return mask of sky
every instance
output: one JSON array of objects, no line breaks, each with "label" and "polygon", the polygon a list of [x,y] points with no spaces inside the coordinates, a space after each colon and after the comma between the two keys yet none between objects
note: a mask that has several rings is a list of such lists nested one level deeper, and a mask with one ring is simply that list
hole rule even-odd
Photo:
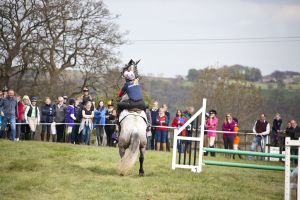
[{"label": "sky", "polygon": [[139,66],[140,74],[169,77],[179,75],[185,76],[190,68],[200,69],[209,66],[220,67],[224,65],[239,64],[260,69],[263,75],[269,74],[276,70],[285,70],[300,71],[300,1],[280,0],[213,0],[207,1],[199,0],[107,0],[104,1],[111,13],[120,15],[116,23],[120,25],[120,32],[127,32],[125,37],[128,43],[120,48],[120,58],[123,63],[127,63],[131,58],[135,60],[141,59]]}]

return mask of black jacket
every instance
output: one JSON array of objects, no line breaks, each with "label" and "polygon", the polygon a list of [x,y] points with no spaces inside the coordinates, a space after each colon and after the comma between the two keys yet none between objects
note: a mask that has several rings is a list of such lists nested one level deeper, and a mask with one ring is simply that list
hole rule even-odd
[{"label": "black jacket", "polygon": [[55,106],[50,104],[51,105],[46,104],[41,107],[41,122],[44,123],[52,123],[54,120],[55,114],[56,116]]},{"label": "black jacket", "polygon": [[278,119],[274,119],[273,122],[272,131],[276,132],[281,129],[282,121],[282,119],[276,120]]},{"label": "black jacket", "polygon": [[83,107],[81,104],[77,106],[74,106],[74,115],[76,119],[75,122],[80,123],[82,118],[82,107]]}]

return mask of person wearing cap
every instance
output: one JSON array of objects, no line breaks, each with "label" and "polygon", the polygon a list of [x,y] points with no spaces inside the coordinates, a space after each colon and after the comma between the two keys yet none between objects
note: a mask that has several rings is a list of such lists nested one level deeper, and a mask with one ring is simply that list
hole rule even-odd
[{"label": "person wearing cap", "polygon": [[86,87],[84,87],[82,91],[83,91],[82,100],[82,105],[84,105],[89,101],[93,102],[92,101],[92,98],[90,94],[89,93],[89,89]]},{"label": "person wearing cap", "polygon": [[18,115],[18,113],[17,102],[15,98],[15,94],[14,90],[10,89],[9,91],[8,89],[8,96],[1,100],[0,105],[1,110],[0,112],[3,118],[2,124],[1,135],[3,134],[6,127],[9,122],[11,129],[11,134],[10,138],[12,141],[16,141],[16,119]]},{"label": "person wearing cap", "polygon": [[36,128],[37,126],[40,122],[40,113],[39,109],[37,105],[37,99],[36,97],[32,97],[31,100],[31,105],[27,106],[25,110],[25,114],[24,115],[26,123],[29,124],[30,129],[31,133],[30,135],[30,139],[33,140],[35,139]]},{"label": "person wearing cap", "polygon": [[[213,109],[209,111],[209,116],[207,120],[206,119],[205,127],[207,130],[207,143],[209,148],[214,148],[215,145],[216,131],[218,125],[218,121],[217,114],[216,110],[213,110]],[[211,156],[215,156],[215,153],[211,152]],[[205,153],[205,155],[208,155],[208,153]]]},{"label": "person wearing cap", "polygon": [[119,103],[118,104],[118,113],[125,109],[137,108],[143,110],[145,110],[146,106],[145,105],[141,86],[139,83],[139,79],[135,76],[134,69],[131,65],[124,71],[123,75],[125,82],[121,90],[119,91],[118,96],[122,98],[121,102]]}]

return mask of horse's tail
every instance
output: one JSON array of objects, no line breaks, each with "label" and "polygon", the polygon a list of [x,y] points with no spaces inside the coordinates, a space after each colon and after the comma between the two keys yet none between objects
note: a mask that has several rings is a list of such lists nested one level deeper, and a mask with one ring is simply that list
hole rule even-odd
[{"label": "horse's tail", "polygon": [[139,152],[140,141],[138,132],[136,128],[134,128],[134,129],[131,136],[130,144],[128,149],[126,149],[125,154],[121,160],[120,166],[119,167],[119,171],[120,175],[126,175],[129,171],[134,165],[138,154]]}]

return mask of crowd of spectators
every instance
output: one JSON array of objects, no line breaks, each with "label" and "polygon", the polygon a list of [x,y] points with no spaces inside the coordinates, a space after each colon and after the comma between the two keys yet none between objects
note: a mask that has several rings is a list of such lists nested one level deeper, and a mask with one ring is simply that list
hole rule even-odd
[{"label": "crowd of spectators", "polygon": [[[30,98],[26,95],[22,97],[16,94],[13,89],[8,89],[5,87],[0,94],[0,128],[0,137],[10,139],[11,141],[28,140],[38,140],[50,142],[62,142],[76,144],[82,144],[89,145],[91,140],[90,138],[92,130],[95,129],[96,135],[96,145],[98,146],[106,144],[109,146],[115,146],[117,138],[115,135],[117,130],[116,121],[116,111],[111,100],[105,108],[104,101],[100,100],[96,106],[89,93],[89,89],[85,87],[82,95],[76,98],[69,98],[66,96],[62,96],[58,97],[56,103],[52,103],[51,97],[46,97],[40,107],[37,106],[38,99],[34,96]],[[41,129],[40,134],[36,134],[38,124],[41,125]],[[103,140],[106,133],[107,142]]]},{"label": "crowd of spectators", "polygon": [[[14,90],[5,88],[0,93],[0,110],[1,114],[0,119],[1,126],[0,133],[0,137],[4,138],[6,137],[13,141],[26,140],[35,140],[81,144],[89,145],[91,141],[90,137],[93,129],[95,129],[96,140],[95,142],[97,146],[106,144],[109,146],[115,146],[117,142],[117,110],[115,109],[112,101],[107,102],[107,108],[103,100],[101,100],[95,104],[89,92],[88,88],[84,87],[82,95],[75,98],[69,98],[65,96],[58,97],[56,103],[52,103],[51,97],[46,97],[42,106],[37,106],[38,97],[20,96],[15,94]],[[150,126],[145,134],[147,134],[147,149],[159,151],[170,151],[170,142],[173,132],[171,129],[178,129],[184,125],[192,116],[194,112],[194,107],[188,107],[185,111],[177,110],[173,118],[168,110],[168,106],[163,103],[161,107],[156,100],[151,107],[146,109]],[[270,143],[275,146],[284,144],[284,137],[282,137],[283,121],[279,113],[276,113],[273,119],[272,126],[266,119],[265,114],[260,114],[259,119],[254,123],[253,130],[254,136],[250,150],[255,152],[258,146],[261,152],[265,152],[267,142],[267,135],[271,134],[271,139]],[[240,138],[238,133],[239,127],[237,118],[230,113],[227,113],[222,123],[223,143],[225,149],[233,149],[238,150]],[[219,121],[216,110],[213,109],[206,113],[205,132],[205,146],[212,148],[216,147],[215,143]],[[293,139],[298,139],[300,135],[300,129],[295,120],[288,121],[284,134]],[[190,148],[191,143],[187,141],[178,141],[178,152],[182,153]],[[192,137],[195,129],[195,124],[193,121],[180,135]],[[41,132],[36,135],[37,127],[41,123]],[[296,149],[293,149],[293,154],[297,153]],[[210,156],[216,156],[212,152]],[[247,159],[253,159],[250,155]],[[103,139],[106,134],[106,141]],[[39,134],[41,138],[36,138]]]}]

